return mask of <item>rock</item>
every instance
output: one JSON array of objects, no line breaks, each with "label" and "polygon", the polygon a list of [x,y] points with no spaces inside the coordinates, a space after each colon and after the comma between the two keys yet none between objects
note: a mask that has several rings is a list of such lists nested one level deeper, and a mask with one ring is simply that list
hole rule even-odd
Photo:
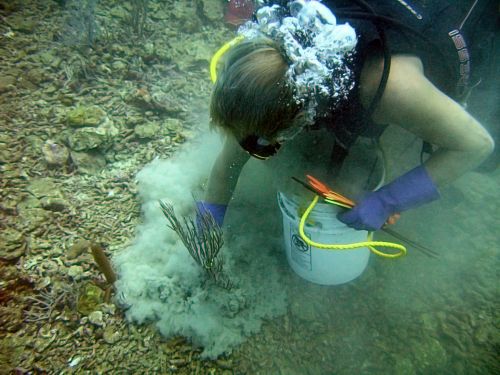
[{"label": "rock", "polygon": [[222,1],[205,0],[201,0],[202,7],[203,11],[203,15],[210,21],[213,22],[217,22],[222,21],[224,13],[224,6]]},{"label": "rock", "polygon": [[74,356],[68,363],[68,367],[72,368],[75,367],[82,361],[83,357],[79,356]]},{"label": "rock", "polygon": [[195,32],[200,30],[203,24],[197,14],[197,8],[193,1],[190,1],[191,5],[186,5],[187,1],[179,2],[175,1],[170,7],[169,11],[170,15],[169,20],[174,19],[180,25],[182,25],[183,32],[190,33]]},{"label": "rock", "polygon": [[83,152],[75,152],[77,151],[71,153],[71,155],[73,162],[80,172],[86,174],[95,174],[100,172],[106,165],[106,160],[104,156],[99,152],[95,151]]},{"label": "rock", "polygon": [[429,312],[425,312],[420,315],[420,317],[422,328],[427,332],[433,332],[437,329],[439,322],[434,314],[428,313]]},{"label": "rock", "polygon": [[103,304],[101,305],[101,309],[105,314],[114,315],[116,312],[116,305],[111,303],[109,304]]},{"label": "rock", "polygon": [[151,13],[151,17],[152,19],[161,21],[162,20],[168,20],[170,16],[168,11],[167,13],[167,11],[163,9],[159,9],[159,10],[153,13]]},{"label": "rock", "polygon": [[105,323],[103,319],[103,315],[102,311],[99,311],[98,310],[91,312],[88,316],[89,322],[99,327],[101,327],[105,325]]},{"label": "rock", "polygon": [[113,60],[112,67],[113,69],[119,71],[125,70],[127,68],[127,64],[121,60],[115,60],[114,62]]},{"label": "rock", "polygon": [[67,139],[71,149],[77,151],[85,151],[94,149],[104,145],[112,143],[113,139],[119,134],[119,129],[115,127],[112,121],[106,117],[100,120],[100,125],[96,127],[85,127],[76,129],[73,133],[68,135]]},{"label": "rock", "polygon": [[74,265],[70,267],[69,268],[67,273],[72,279],[77,280],[81,279],[82,276],[84,271],[82,266]]},{"label": "rock", "polygon": [[0,246],[0,259],[6,260],[10,261],[18,258],[24,254],[24,239],[22,233],[15,230],[15,229],[9,227],[5,227],[0,232],[0,242],[3,246]]},{"label": "rock", "polygon": [[163,122],[162,127],[163,128],[162,133],[164,135],[173,135],[172,133],[176,134],[182,131],[182,121],[176,118],[168,118]]},{"label": "rock", "polygon": [[120,132],[119,128],[115,125],[113,121],[106,117],[104,121],[99,125],[99,129],[103,131],[107,136],[108,138],[108,142],[112,142],[114,137],[115,137],[120,134]]},{"label": "rock", "polygon": [[141,88],[126,95],[125,102],[136,107],[141,110],[146,111],[151,111],[165,113],[177,113],[185,111],[176,101],[174,97],[160,91],[152,92],[152,93],[145,89]]},{"label": "rock", "polygon": [[12,28],[13,30],[22,32],[27,33],[31,33],[35,31],[37,25],[35,21],[31,18],[27,18],[21,14],[17,14],[9,18],[9,24]]},{"label": "rock", "polygon": [[130,16],[128,11],[122,7],[120,6],[114,6],[110,11],[110,15],[114,18],[116,18],[121,20],[125,20],[129,18]]},{"label": "rock", "polygon": [[74,259],[78,257],[78,256],[87,251],[89,251],[90,245],[90,241],[83,239],[78,239],[72,244],[67,252],[67,258],[70,259]]},{"label": "rock", "polygon": [[82,289],[79,295],[77,306],[77,311],[84,315],[88,315],[97,310],[97,307],[103,302],[104,294],[103,290],[98,287],[94,284],[88,283]]},{"label": "rock", "polygon": [[33,68],[27,72],[26,77],[29,81],[35,85],[38,85],[48,80],[50,78],[49,77],[45,71],[46,70],[44,70],[40,68]]},{"label": "rock", "polygon": [[495,329],[488,325],[482,325],[478,327],[478,328],[474,333],[474,338],[476,342],[480,345],[484,345],[488,343],[489,340],[490,342],[490,334],[492,338],[493,337],[495,336]]},{"label": "rock", "polygon": [[103,110],[98,107],[94,106],[79,106],[67,112],[66,117],[68,125],[75,127],[96,127],[103,122],[106,118],[106,114]]},{"label": "rock", "polygon": [[445,350],[439,341],[432,337],[427,336],[420,339],[418,343],[414,343],[411,347],[413,348],[413,354],[415,358],[414,363],[417,364],[421,373],[433,373],[438,371],[446,365],[447,361],[447,355]]},{"label": "rock", "polygon": [[99,147],[105,144],[107,139],[107,135],[102,129],[96,128],[82,128],[80,129],[76,129],[76,131],[68,137],[68,142],[71,149],[77,151],[82,151],[91,150]]},{"label": "rock", "polygon": [[[49,66],[58,67],[61,61],[58,57],[57,57],[49,50],[45,50],[37,56],[37,60],[42,64],[45,66]],[[53,64],[55,60],[59,63],[55,66]]]},{"label": "rock", "polygon": [[22,89],[31,90],[35,90],[39,87],[37,85],[30,81],[27,77],[28,76],[20,76],[18,80],[18,87]]},{"label": "rock", "polygon": [[[63,198],[63,194],[62,194],[54,180],[50,178],[38,178],[40,179],[35,179],[28,185],[27,189],[35,198],[40,199],[46,197]],[[39,205],[35,207],[40,207]]]},{"label": "rock", "polygon": [[33,230],[37,228],[41,225],[45,223],[49,220],[51,216],[50,212],[41,208],[31,208],[21,209],[20,207],[19,212],[23,224],[27,226],[29,231]]},{"label": "rock", "polygon": [[6,75],[2,76],[0,76],[0,94],[8,91],[14,88],[15,88],[16,78],[12,76]]},{"label": "rock", "polygon": [[403,358],[405,357],[401,358],[396,358],[395,361],[394,372],[399,375],[412,375],[416,374],[416,372],[411,360],[408,358]]},{"label": "rock", "polygon": [[211,47],[206,44],[198,44],[196,45],[195,45],[192,51],[193,59],[195,61],[204,64],[206,63],[209,64],[211,60],[213,55],[213,51]]},{"label": "rock", "polygon": [[50,218],[50,213],[47,211],[62,211],[69,207],[69,203],[65,200],[63,195],[51,178],[42,178],[38,179],[34,179],[27,187],[27,190],[31,195],[22,200],[17,206],[18,211],[22,219],[33,228],[38,226]]},{"label": "rock", "polygon": [[213,55],[213,48],[204,43],[195,41],[193,36],[187,36],[183,39],[179,38],[168,42],[171,48],[169,52],[171,59],[175,60],[181,70],[183,68],[188,69],[196,63],[207,67]]},{"label": "rock", "polygon": [[152,138],[156,137],[161,134],[160,133],[160,126],[156,123],[148,123],[144,124],[135,126],[134,131],[137,137],[143,139],[148,138]]},{"label": "rock", "polygon": [[70,153],[67,147],[61,144],[55,142],[51,140],[47,140],[42,147],[42,151],[45,161],[51,166],[61,166],[66,165],[70,157]]},{"label": "rock", "polygon": [[69,207],[69,203],[65,200],[59,197],[45,197],[40,200],[40,202],[42,207],[46,210],[60,212],[64,211]]},{"label": "rock", "polygon": [[113,344],[117,342],[121,339],[121,334],[119,331],[115,331],[115,328],[112,326],[107,326],[104,330],[103,334],[103,338],[105,342],[109,344]]}]

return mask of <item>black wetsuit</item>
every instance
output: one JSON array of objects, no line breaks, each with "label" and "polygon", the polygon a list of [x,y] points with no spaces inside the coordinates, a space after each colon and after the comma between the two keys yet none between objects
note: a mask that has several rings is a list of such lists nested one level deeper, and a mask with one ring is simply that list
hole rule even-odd
[{"label": "black wetsuit", "polygon": [[[432,0],[409,1],[387,0],[368,1],[374,13],[350,0],[327,0],[322,2],[329,7],[336,16],[339,23],[347,22],[353,26],[358,36],[357,54],[354,63],[354,70],[358,80],[366,56],[382,48],[382,37],[377,27],[385,33],[386,47],[391,55],[406,54],[417,56],[422,60],[426,77],[443,92],[457,101],[467,100],[469,90],[488,75],[492,75],[491,68],[494,64],[493,45],[498,16],[497,2],[492,0]],[[374,128],[370,119],[371,115],[362,108],[356,86],[348,102],[319,122],[333,130],[338,141],[344,148],[348,148],[360,134],[367,132]]]},{"label": "black wetsuit", "polygon": [[[379,0],[375,1],[335,0],[325,0],[321,2],[329,7],[337,18],[338,23],[348,22],[356,30],[358,42],[352,68],[355,74],[355,80],[359,83],[359,78],[366,56],[383,49],[381,29],[385,35],[385,46],[391,55],[400,54],[410,54],[419,57],[422,61],[426,77],[443,92],[459,102],[464,100],[468,95],[469,88],[488,75],[496,81],[493,43],[498,25],[498,3],[493,0]],[[372,126],[371,115],[361,105],[357,84],[346,101],[332,111],[322,111],[323,115],[317,119],[317,126],[325,127],[333,132],[337,141],[337,145],[332,154],[336,159],[335,163],[341,162],[358,136],[380,128]],[[285,7],[289,1],[269,1],[268,4],[278,4]],[[369,9],[361,3],[368,4]]]},{"label": "black wetsuit", "polygon": [[485,65],[490,66],[494,32],[498,18],[497,1],[489,0],[452,0],[423,0],[417,1],[380,0],[368,2],[378,17],[370,16],[368,11],[352,5],[356,1],[328,0],[322,2],[331,8],[339,22],[349,22],[355,29],[359,37],[359,53],[366,54],[373,47],[373,43],[380,43],[380,37],[375,26],[376,21],[384,29],[390,54],[413,54],[422,59],[426,76],[442,91],[457,100],[461,100],[467,86],[476,83]]}]

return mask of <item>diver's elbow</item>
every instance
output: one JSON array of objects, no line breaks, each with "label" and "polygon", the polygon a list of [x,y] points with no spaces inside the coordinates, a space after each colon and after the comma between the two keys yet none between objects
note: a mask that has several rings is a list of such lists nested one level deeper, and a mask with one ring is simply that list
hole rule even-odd
[{"label": "diver's elbow", "polygon": [[478,158],[482,161],[492,154],[495,148],[495,143],[493,139],[486,131],[483,137],[481,137],[481,141],[479,145],[478,144],[477,152]]},{"label": "diver's elbow", "polygon": [[493,139],[486,129],[478,123],[474,130],[470,135],[467,140],[465,148],[463,150],[468,154],[472,161],[481,162],[493,153],[495,147],[495,143]]}]

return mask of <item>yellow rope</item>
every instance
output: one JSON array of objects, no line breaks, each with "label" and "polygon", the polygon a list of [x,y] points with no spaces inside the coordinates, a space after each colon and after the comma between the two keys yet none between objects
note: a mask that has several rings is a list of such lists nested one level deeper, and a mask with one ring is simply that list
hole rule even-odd
[{"label": "yellow rope", "polygon": [[240,42],[240,41],[244,39],[243,35],[239,35],[228,42],[221,47],[213,56],[210,63],[210,76],[212,83],[215,83],[217,78],[217,65],[221,57],[232,47]]},{"label": "yellow rope", "polygon": [[[314,208],[318,201],[319,197],[316,195],[313,200],[304,213],[301,218],[299,226],[299,233],[301,237],[308,245],[325,250],[350,250],[364,247],[368,247],[372,253],[385,258],[395,258],[406,255],[407,249],[402,245],[390,242],[376,241],[372,241],[373,235],[372,231],[368,234],[367,241],[348,244],[328,244],[318,243],[313,241],[307,237],[304,231],[305,224],[308,217]],[[375,248],[375,246],[381,247],[392,248],[400,251],[397,253],[385,253]]]}]

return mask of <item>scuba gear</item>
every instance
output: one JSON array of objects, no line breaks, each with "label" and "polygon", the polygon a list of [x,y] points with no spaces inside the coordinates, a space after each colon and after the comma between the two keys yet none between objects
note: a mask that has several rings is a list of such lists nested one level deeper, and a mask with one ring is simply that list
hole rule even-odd
[{"label": "scuba gear", "polygon": [[217,78],[217,65],[221,57],[232,47],[237,44],[244,39],[244,37],[240,35],[239,35],[223,45],[222,47],[218,49],[211,59],[210,64],[210,76],[212,83],[215,83]]},{"label": "scuba gear", "polygon": [[[290,68],[287,74],[293,85],[297,102],[301,103],[302,109],[290,126],[277,134],[278,140],[291,139],[304,128],[310,126],[319,119],[326,118],[340,102],[348,102],[347,98],[357,96],[348,94],[354,87],[352,64],[352,55],[356,42],[356,36],[349,24],[337,25],[334,17],[329,9],[319,2],[298,0],[289,2],[282,2],[282,8],[276,5],[262,8],[256,13],[257,18],[256,22],[249,22],[240,28],[240,34],[251,39],[261,32],[268,33],[271,38],[281,40],[285,56],[290,62]],[[379,86],[368,111],[373,111],[382,95],[388,76],[390,64],[390,52],[384,48],[384,68]],[[212,59],[210,67],[212,81],[216,80],[216,70],[217,62],[228,49],[241,41],[241,35],[220,48]],[[348,138],[353,138],[350,131],[343,131],[348,135],[338,143],[347,148],[351,143]],[[381,40],[385,40],[383,28],[377,28]],[[347,108],[353,107],[351,103],[342,103],[342,107]],[[368,4],[363,8],[372,11]],[[357,126],[358,130],[365,127]],[[333,39],[337,43],[330,43]],[[337,116],[337,120],[341,117],[348,116]],[[277,34],[282,36],[277,38]]]},{"label": "scuba gear", "polygon": [[352,56],[357,40],[354,29],[347,24],[337,24],[336,19],[332,12],[323,4],[315,1],[307,2],[303,0],[290,1],[284,8],[277,5],[261,7],[256,13],[254,22],[246,22],[237,32],[249,40],[257,39],[264,36],[270,38],[279,44],[280,51],[288,63],[288,69],[285,75],[294,92],[294,100],[302,106],[303,110],[300,114],[301,121],[292,121],[291,128],[297,127],[296,131],[291,131],[286,135],[289,140],[307,126],[313,125],[317,116],[323,116],[318,110],[326,106],[318,106],[322,102],[329,102],[327,110],[330,111],[336,107],[339,102],[347,99],[354,85],[352,72],[347,63]]},{"label": "scuba gear", "polygon": [[375,192],[370,193],[364,198],[351,210],[338,215],[339,220],[352,227],[359,230],[369,230],[371,231],[380,229],[391,215],[407,210],[438,199],[440,195],[434,183],[422,165],[408,172]]},{"label": "scuba gear", "polygon": [[[426,76],[443,92],[456,100],[462,99],[468,92],[465,87],[470,68],[471,58],[476,68],[478,59],[471,42],[470,35],[479,33],[477,25],[483,15],[487,14],[493,2],[489,0],[477,0],[459,4],[448,1],[430,3],[416,0],[411,2],[382,0],[375,3],[359,0],[348,1],[338,0],[325,0],[321,3],[300,1],[259,1],[271,9],[274,4],[281,8],[279,16],[281,20],[292,17],[291,4],[305,5],[332,9],[337,18],[336,22],[349,22],[354,28],[358,37],[356,60],[350,67],[354,72],[356,83],[365,57],[360,55],[373,53],[373,47],[378,47],[383,54],[383,70],[377,90],[371,102],[365,111],[361,106],[356,86],[351,92],[348,102],[336,107],[334,100],[330,103],[319,103],[317,110],[313,108],[316,97],[312,98],[313,106],[304,105],[303,110],[307,115],[307,120],[300,124],[292,124],[288,129],[304,127],[310,122],[310,114],[314,115],[315,124],[321,124],[332,130],[337,141],[335,149],[332,153],[332,170],[338,169],[347,155],[347,151],[357,137],[370,128],[371,116],[383,94],[390,71],[391,54],[414,54],[422,59]],[[294,10],[294,15],[298,18],[301,11]],[[258,23],[258,11],[252,24]],[[214,67],[220,55],[212,60]],[[484,33],[478,37],[480,43]],[[491,24],[491,16],[488,21],[483,21]],[[286,138],[294,137],[295,132]],[[463,34],[468,38],[466,44]],[[323,116],[323,112],[330,112]]]},{"label": "scuba gear", "polygon": [[262,160],[268,159],[270,157],[276,154],[280,147],[281,147],[281,143],[277,142],[271,143],[261,137],[255,135],[251,135],[246,137],[246,138],[239,142],[240,146],[250,155],[255,158]]},{"label": "scuba gear", "polygon": [[[360,105],[357,94],[353,92],[349,99],[349,104],[337,110],[330,102],[325,107],[336,113],[326,118],[336,137],[338,132],[344,133],[338,144],[347,150],[357,137],[370,127],[370,118],[383,94],[389,74],[391,53],[416,54],[422,59],[426,74],[439,89],[456,100],[460,100],[466,96],[468,91],[466,86],[470,68],[470,55],[473,54],[475,68],[478,62],[476,51],[468,46],[463,35],[476,34],[477,22],[490,11],[492,1],[484,0],[455,5],[449,0],[429,4],[419,1],[382,1],[375,3],[359,0],[350,1],[336,0],[324,2],[286,1],[260,1],[269,8],[273,6],[281,7],[279,16],[283,19],[291,15],[292,8],[308,7],[331,8],[339,21],[348,22],[354,27],[359,37],[358,49],[361,53],[366,50],[373,50],[372,42],[377,42],[384,58],[383,71],[377,91],[367,109],[354,108]],[[313,115],[314,109],[305,106],[304,111]],[[342,164],[343,157],[336,157],[335,163]],[[314,120],[322,120],[320,114],[316,114]],[[353,132],[351,125],[342,122],[356,123]],[[294,15],[298,17],[300,12],[295,11]],[[434,20],[448,20],[445,22],[438,22]],[[362,61],[357,61],[357,65],[362,65]]]}]

